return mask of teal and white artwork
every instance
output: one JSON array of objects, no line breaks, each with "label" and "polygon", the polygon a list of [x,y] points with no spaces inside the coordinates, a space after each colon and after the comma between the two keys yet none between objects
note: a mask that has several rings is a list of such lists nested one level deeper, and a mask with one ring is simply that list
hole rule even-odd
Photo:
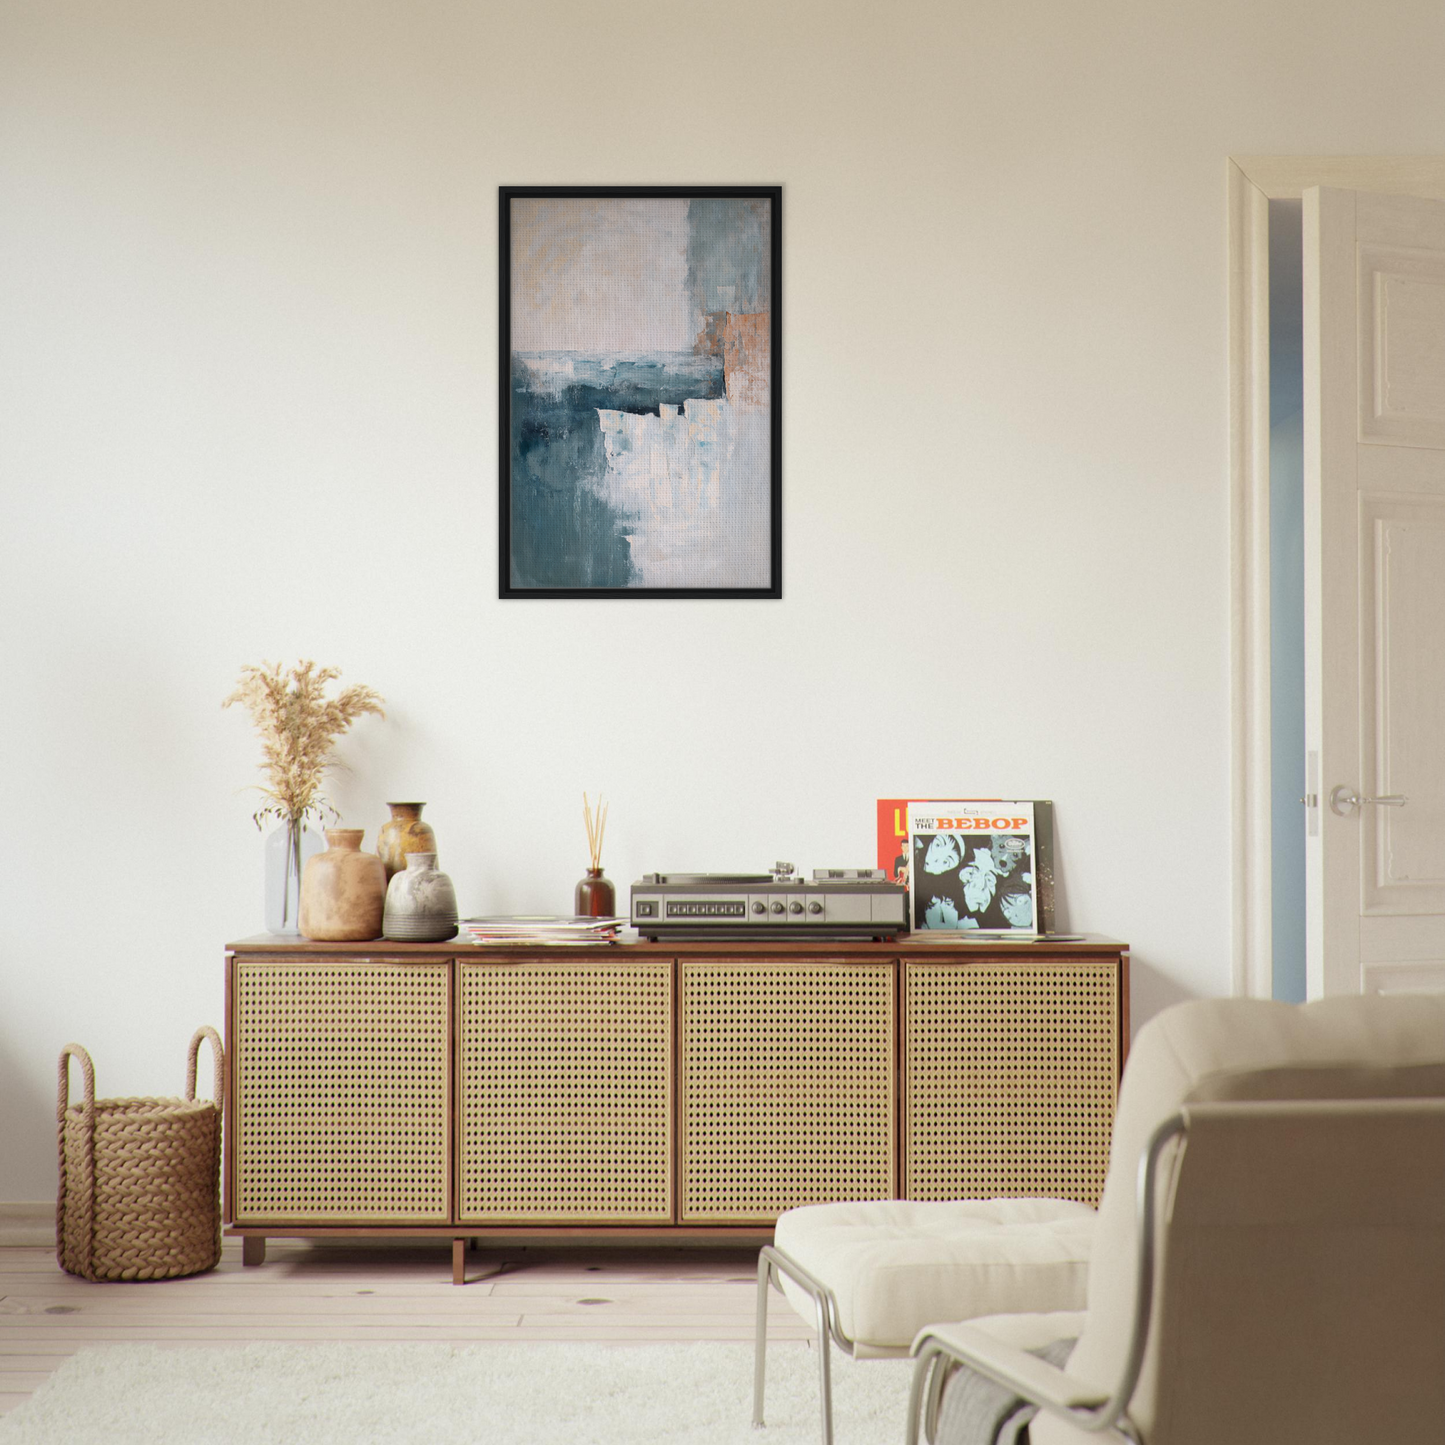
[{"label": "teal and white artwork", "polygon": [[780,188],[559,190],[502,188],[501,592],[503,596],[780,596],[780,451],[778,324]]}]

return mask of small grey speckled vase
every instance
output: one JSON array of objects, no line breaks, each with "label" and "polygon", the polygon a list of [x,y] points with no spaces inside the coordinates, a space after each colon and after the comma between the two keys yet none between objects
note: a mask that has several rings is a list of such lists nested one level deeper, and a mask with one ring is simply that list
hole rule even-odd
[{"label": "small grey speckled vase", "polygon": [[451,879],[436,869],[436,853],[413,852],[406,855],[406,867],[393,876],[386,891],[382,934],[388,939],[399,941],[433,942],[453,939],[458,929],[458,912],[455,892]]}]

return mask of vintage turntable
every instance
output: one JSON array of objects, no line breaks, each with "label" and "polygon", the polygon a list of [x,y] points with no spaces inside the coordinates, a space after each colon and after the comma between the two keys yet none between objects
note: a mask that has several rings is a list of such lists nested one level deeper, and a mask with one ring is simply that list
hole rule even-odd
[{"label": "vintage turntable", "polygon": [[876,869],[818,869],[810,880],[795,878],[793,864],[779,863],[767,874],[647,874],[632,886],[630,922],[649,939],[785,939],[790,937],[891,938],[907,927],[907,890]]}]

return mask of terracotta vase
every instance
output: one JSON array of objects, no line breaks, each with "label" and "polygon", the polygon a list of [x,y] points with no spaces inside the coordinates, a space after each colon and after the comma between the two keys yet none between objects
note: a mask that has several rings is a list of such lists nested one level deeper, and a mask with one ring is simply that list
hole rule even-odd
[{"label": "terracotta vase", "polygon": [[418,802],[394,802],[387,805],[391,811],[391,819],[383,825],[378,834],[377,853],[384,866],[387,880],[406,867],[406,855],[413,853],[437,853],[435,833],[429,824],[421,820],[421,812],[426,804]]},{"label": "terracotta vase", "polygon": [[614,884],[604,876],[602,868],[589,868],[585,876],[576,886],[574,897],[575,914],[579,917],[612,917],[616,915],[616,901]]},{"label": "terracotta vase", "polygon": [[327,850],[307,861],[302,879],[299,926],[302,936],[315,941],[354,941],[369,940],[381,937],[386,883],[385,869],[376,855],[359,851],[365,830],[357,829],[326,830]]},{"label": "terracotta vase", "polygon": [[387,887],[383,921],[384,936],[388,939],[423,942],[443,941],[453,938],[457,932],[458,914],[455,890],[449,877],[435,868],[435,853],[412,852],[406,855],[406,867],[394,875]]}]

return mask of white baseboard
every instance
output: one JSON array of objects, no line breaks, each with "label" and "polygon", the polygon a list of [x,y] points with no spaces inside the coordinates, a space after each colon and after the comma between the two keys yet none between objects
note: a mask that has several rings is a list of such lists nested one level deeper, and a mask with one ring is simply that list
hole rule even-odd
[{"label": "white baseboard", "polygon": [[13,1246],[53,1246],[55,1241],[55,1201],[32,1201],[28,1202],[0,1202],[0,1247]]}]

